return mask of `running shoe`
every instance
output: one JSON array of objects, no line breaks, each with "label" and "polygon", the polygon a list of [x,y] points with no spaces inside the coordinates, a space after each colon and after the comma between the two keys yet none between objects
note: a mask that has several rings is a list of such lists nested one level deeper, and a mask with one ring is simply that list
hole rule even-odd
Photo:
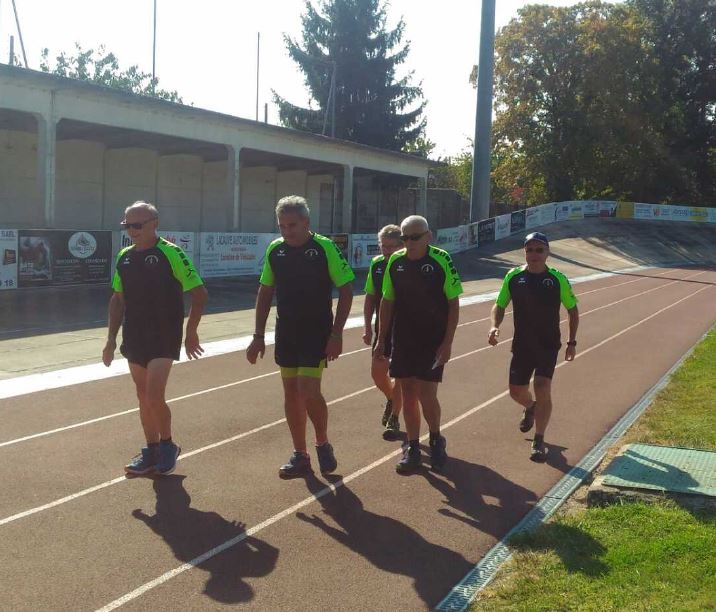
[{"label": "running shoe", "polygon": [[134,475],[145,475],[155,471],[159,457],[159,451],[154,448],[144,447],[124,468],[126,473]]},{"label": "running shoe", "polygon": [[547,450],[544,443],[543,439],[535,439],[532,443],[530,455],[530,460],[537,462],[545,462],[547,455]]},{"label": "running shoe", "polygon": [[525,408],[524,410],[522,419],[519,424],[519,428],[521,432],[525,433],[530,431],[534,424],[534,413],[536,406],[536,402],[533,403],[529,408]]},{"label": "running shoe", "polygon": [[294,451],[286,464],[282,465],[279,469],[279,476],[283,478],[291,478],[303,476],[311,472],[312,472],[310,460],[309,456],[299,451]]},{"label": "running shoe", "polygon": [[397,415],[391,414],[388,420],[383,433],[383,438],[388,441],[393,441],[397,440],[400,434],[400,428],[399,419]]},{"label": "running shoe", "polygon": [[327,442],[319,446],[316,446],[316,450],[318,458],[320,470],[322,474],[328,474],[334,472],[337,467],[337,461],[334,455],[333,446]]},{"label": "running shoe", "polygon": [[435,470],[439,470],[443,468],[447,460],[446,445],[446,440],[444,436],[440,436],[435,440],[430,442],[429,445],[431,460],[431,467]]},{"label": "running shoe", "polygon": [[403,458],[396,464],[395,468],[398,473],[407,474],[415,471],[421,468],[422,464],[422,459],[419,447],[411,447],[407,443],[403,447]]},{"label": "running shoe", "polygon": [[175,470],[177,459],[181,452],[181,448],[172,442],[160,442],[159,449],[159,458],[156,465],[156,472],[161,475],[166,475],[170,474]]},{"label": "running shoe", "polygon": [[393,404],[392,400],[387,400],[385,406],[381,421],[383,427],[386,426],[390,416],[392,415],[392,408]]}]

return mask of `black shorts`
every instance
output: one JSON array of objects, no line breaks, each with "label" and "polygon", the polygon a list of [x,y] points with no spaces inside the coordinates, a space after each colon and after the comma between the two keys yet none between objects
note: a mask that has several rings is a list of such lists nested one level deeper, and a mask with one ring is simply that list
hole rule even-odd
[{"label": "black shorts", "polygon": [[414,378],[430,382],[442,382],[444,366],[432,367],[434,363],[438,346],[429,345],[420,347],[410,344],[396,342],[392,349],[389,371],[392,378]]},{"label": "black shorts", "polygon": [[326,359],[325,348],[330,335],[332,323],[324,325],[317,325],[304,322],[284,322],[277,320],[275,340],[275,361],[280,367],[289,368],[316,368],[320,366],[321,362]]},{"label": "black shorts", "polygon": [[[384,356],[389,358],[391,356],[392,348],[392,334],[388,332],[385,342],[384,352]],[[374,337],[372,345],[372,348],[374,351],[377,344],[378,338],[378,330],[376,325],[374,332]]]},{"label": "black shorts", "polygon": [[120,353],[126,358],[129,363],[133,363],[145,368],[151,360],[159,358],[166,358],[178,361],[180,357],[181,341],[181,336],[177,342],[177,338],[171,339],[154,338],[126,339],[123,337],[123,341],[120,347]]},{"label": "black shorts", "polygon": [[519,386],[529,385],[533,373],[537,376],[539,376],[551,379],[553,376],[560,348],[552,348],[514,349],[509,372],[509,384]]}]

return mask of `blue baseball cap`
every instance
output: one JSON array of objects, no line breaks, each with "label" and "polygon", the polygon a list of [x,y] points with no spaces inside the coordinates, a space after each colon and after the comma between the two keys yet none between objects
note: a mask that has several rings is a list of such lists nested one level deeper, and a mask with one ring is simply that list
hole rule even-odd
[{"label": "blue baseball cap", "polygon": [[529,234],[525,237],[523,245],[528,245],[526,244],[532,241],[536,241],[540,242],[549,247],[549,242],[547,237],[544,233],[538,232],[534,232]]}]

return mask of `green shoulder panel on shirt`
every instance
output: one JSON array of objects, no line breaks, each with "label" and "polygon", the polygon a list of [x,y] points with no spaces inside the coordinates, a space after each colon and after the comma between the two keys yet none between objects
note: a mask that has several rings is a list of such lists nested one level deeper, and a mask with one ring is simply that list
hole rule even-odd
[{"label": "green shoulder panel on shirt", "polygon": [[448,300],[454,299],[463,293],[463,291],[460,279],[450,254],[446,251],[437,247],[429,246],[428,252],[430,257],[439,263],[443,270],[445,275],[445,279],[443,287],[444,293]]},{"label": "green shoulder panel on shirt", "polygon": [[160,237],[157,247],[165,256],[168,260],[171,266],[173,274],[182,287],[185,292],[197,287],[203,285],[203,281],[196,270],[193,264],[182,248]]},{"label": "green shoulder panel on shirt", "polygon": [[553,275],[558,280],[560,287],[560,296],[561,302],[567,310],[570,310],[576,306],[577,306],[578,301],[568,280],[565,275],[558,270],[553,268],[548,268],[549,273]]},{"label": "green shoulder panel on shirt", "polygon": [[284,243],[284,239],[280,237],[271,242],[266,249],[262,270],[259,281],[261,285],[270,286],[274,286],[275,282],[275,278],[269,259],[271,252],[278,246]]},{"label": "green shoulder panel on shirt", "polygon": [[123,287],[120,275],[119,274],[117,268],[120,260],[125,253],[135,246],[132,244],[120,250],[116,258],[115,263],[115,270],[113,275],[112,284],[112,290],[118,293],[123,293]]},{"label": "green shoulder panel on shirt", "polygon": [[508,306],[511,299],[511,293],[509,287],[509,283],[514,276],[524,271],[526,265],[522,265],[509,270],[505,276],[499,293],[496,301],[496,305],[502,308],[506,308]]},{"label": "green shoulder panel on shirt", "polygon": [[336,287],[341,287],[354,280],[355,276],[353,271],[340,249],[332,240],[319,234],[312,234],[315,241],[322,246],[326,254],[328,263],[328,269],[331,280]]},{"label": "green shoulder panel on shirt", "polygon": [[395,300],[395,293],[394,288],[390,274],[390,270],[395,261],[405,255],[407,251],[403,248],[392,254],[386,266],[383,277],[382,290],[382,299],[393,301]]},{"label": "green shoulder panel on shirt", "polygon": [[376,264],[379,263],[385,259],[382,254],[376,256],[372,259],[370,263],[365,285],[364,290],[367,295],[376,295],[376,290],[373,280],[373,271]]}]

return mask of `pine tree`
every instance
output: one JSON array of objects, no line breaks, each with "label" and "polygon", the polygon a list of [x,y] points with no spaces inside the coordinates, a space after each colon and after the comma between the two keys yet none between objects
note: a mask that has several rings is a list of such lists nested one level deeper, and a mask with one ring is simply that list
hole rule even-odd
[{"label": "pine tree", "polygon": [[310,93],[309,108],[303,108],[290,103],[274,91],[274,101],[279,107],[280,121],[287,127],[318,133],[331,133],[331,118],[329,96],[334,63],[336,76],[335,97],[335,134],[338,138],[392,150],[409,150],[423,135],[426,121],[422,116],[425,106],[421,87],[411,85],[413,71],[396,81],[396,68],[405,62],[409,52],[409,43],[401,44],[404,31],[403,19],[391,31],[386,28],[386,10],[382,0],[320,0],[317,9],[307,0],[305,13],[302,17],[302,39],[300,43],[285,35],[285,41],[290,57],[296,62],[305,76],[305,83]]}]

